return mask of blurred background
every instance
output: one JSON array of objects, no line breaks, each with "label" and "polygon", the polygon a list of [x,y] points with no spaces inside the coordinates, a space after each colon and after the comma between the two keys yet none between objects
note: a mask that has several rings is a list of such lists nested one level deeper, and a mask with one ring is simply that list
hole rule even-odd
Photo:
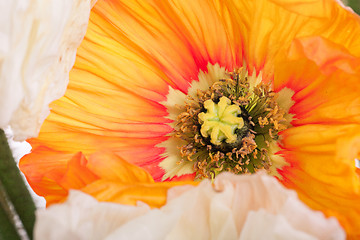
[{"label": "blurred background", "polygon": [[342,2],[346,3],[344,4],[349,6],[358,14],[360,14],[360,0],[342,0]]}]

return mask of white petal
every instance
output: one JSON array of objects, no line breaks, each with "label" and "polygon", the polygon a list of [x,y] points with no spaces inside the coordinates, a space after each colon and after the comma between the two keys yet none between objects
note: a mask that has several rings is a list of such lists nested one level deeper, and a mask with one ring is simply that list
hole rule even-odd
[{"label": "white petal", "polygon": [[258,210],[260,211],[250,211],[240,236],[239,240],[245,240],[249,239],[258,240],[262,239],[265,235],[267,240],[285,240],[289,239],[296,240],[316,240],[317,238],[306,233],[301,231],[299,231],[292,227],[284,216],[280,215],[274,215],[267,212],[263,209]]},{"label": "white petal", "polygon": [[37,135],[43,121],[49,113],[49,103],[63,95],[68,84],[69,72],[75,61],[76,50],[85,34],[89,17],[91,0],[10,0],[12,1],[0,1],[0,21],[7,24],[0,24],[0,128],[4,128],[9,124],[12,128],[16,140],[23,140]]},{"label": "white petal", "polygon": [[[301,202],[294,191],[285,189],[276,179],[263,173],[252,175],[235,175],[228,173],[219,174],[213,184],[207,180],[200,183],[197,187],[187,186],[175,187],[169,190],[167,204],[161,208],[151,210],[143,205],[138,207],[132,207],[107,203],[97,203],[93,200],[91,205],[86,203],[90,198],[86,201],[75,202],[71,197],[65,204],[60,204],[38,214],[35,235],[37,239],[60,239],[57,234],[66,239],[74,236],[80,239],[91,239],[96,235],[109,240],[114,239],[130,239],[134,240],[149,239],[169,239],[173,240],[190,239],[317,239],[345,239],[345,234],[335,218],[326,218],[323,213],[313,211]],[[111,227],[102,222],[112,222]],[[89,209],[83,205],[90,205]],[[112,206],[106,209],[106,205]]]},{"label": "white petal", "polygon": [[37,210],[36,217],[36,221],[34,235],[35,239],[63,240],[64,239],[82,239],[86,240],[97,239],[103,239],[109,234],[123,224],[149,211],[150,209],[147,205],[143,204],[136,207],[111,203],[99,203],[92,197],[78,191],[70,191],[68,199],[64,204],[53,205],[46,210],[45,209]]}]

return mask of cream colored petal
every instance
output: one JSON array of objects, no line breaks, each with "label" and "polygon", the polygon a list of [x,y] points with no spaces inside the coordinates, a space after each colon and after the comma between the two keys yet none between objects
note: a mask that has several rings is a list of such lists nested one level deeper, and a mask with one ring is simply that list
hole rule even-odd
[{"label": "cream colored petal", "polygon": [[[210,239],[210,234],[212,239],[238,239],[241,233],[248,222],[249,213],[253,211],[258,211],[262,209],[268,214],[276,215],[276,217],[284,220],[290,225],[289,230],[293,229],[292,234],[295,236],[309,235],[319,239],[344,239],[345,235],[338,223],[334,218],[326,219],[322,213],[313,211],[302,203],[294,192],[284,188],[273,178],[261,173],[249,176],[239,176],[228,173],[225,173],[218,176],[214,182],[214,190],[210,181],[204,181],[198,186],[176,198],[168,200],[168,204],[161,209],[168,212],[172,208],[177,208],[182,205],[183,214],[169,234],[170,239]],[[277,233],[278,229],[283,225],[283,221],[277,221],[281,225],[274,224],[268,231],[273,234],[280,234],[283,239],[288,239],[288,235],[284,232]],[[252,227],[253,231],[260,232],[256,222],[252,222],[256,225]],[[260,239],[267,239],[268,233],[263,232]]]},{"label": "cream colored petal", "polygon": [[48,104],[63,95],[68,84],[69,72],[74,63],[76,50],[85,34],[90,11],[90,0],[65,0],[59,1],[51,0],[13,0],[0,2],[0,21],[7,24],[1,24],[0,31],[0,128],[5,128],[8,124],[12,127],[16,140],[24,140],[28,137],[36,137],[43,121],[49,113]]},{"label": "cream colored petal", "polygon": [[248,215],[247,219],[240,237],[240,240],[255,239],[262,239],[265,235],[267,240],[284,240],[288,239],[297,240],[316,240],[317,238],[301,231],[296,230],[290,225],[285,217],[281,215],[274,215],[269,213],[262,209],[258,210],[260,211],[255,212],[251,211]]},{"label": "cream colored petal", "polygon": [[110,234],[120,226],[131,220],[148,212],[151,209],[145,204],[141,204],[136,207],[111,203],[99,202],[90,196],[78,191],[70,191],[70,192],[67,202],[51,206],[47,209],[43,209],[37,210],[36,217],[37,220],[35,225],[34,238],[40,240],[45,239],[52,240],[75,239],[94,240],[99,239],[103,239]]},{"label": "cream colored petal", "polygon": [[179,150],[177,146],[181,146],[185,144],[183,140],[176,138],[170,138],[156,146],[161,147],[167,148],[166,149],[166,150],[162,155],[165,159],[158,165],[162,168],[167,171],[163,177],[163,180],[168,179],[170,179],[176,176],[180,176],[186,174],[190,174],[194,173],[194,163],[189,161],[183,161],[179,152]]},{"label": "cream colored petal", "polygon": [[46,210],[38,211],[35,233],[36,239],[63,239],[75,238],[82,239],[92,239],[96,237],[103,239],[151,239],[169,239],[173,240],[190,239],[311,239],[345,239],[344,232],[335,218],[325,218],[323,213],[313,211],[299,200],[295,192],[284,188],[276,179],[263,173],[259,173],[252,175],[236,175],[229,173],[222,173],[217,176],[213,183],[206,179],[196,187],[185,186],[175,187],[168,191],[167,204],[161,208],[150,210],[143,205],[132,207],[107,203],[99,203],[87,196],[80,194],[72,195],[66,203],[57,205]]}]

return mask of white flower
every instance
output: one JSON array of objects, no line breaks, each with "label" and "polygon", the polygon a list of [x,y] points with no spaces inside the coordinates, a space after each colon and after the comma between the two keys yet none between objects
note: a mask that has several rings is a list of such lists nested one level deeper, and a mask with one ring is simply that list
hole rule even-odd
[{"label": "white flower", "polygon": [[49,207],[48,209],[38,210],[35,228],[35,239],[155,239],[310,239],[345,239],[344,232],[335,218],[327,218],[320,212],[312,211],[300,201],[294,191],[285,189],[274,178],[262,173],[254,175],[233,175],[229,173],[223,173],[218,176],[213,184],[207,180],[200,183],[197,187],[187,186],[175,187],[169,190],[167,204],[159,209],[151,209],[141,202],[136,207],[110,203],[99,203],[91,197],[76,191],[71,192],[67,202]]},{"label": "white flower", "polygon": [[14,132],[15,140],[23,140],[27,138],[37,136],[42,123],[49,113],[49,103],[63,95],[68,84],[69,72],[74,63],[76,51],[86,31],[91,5],[90,0],[0,0],[0,120],[0,128],[5,129],[9,124]]}]

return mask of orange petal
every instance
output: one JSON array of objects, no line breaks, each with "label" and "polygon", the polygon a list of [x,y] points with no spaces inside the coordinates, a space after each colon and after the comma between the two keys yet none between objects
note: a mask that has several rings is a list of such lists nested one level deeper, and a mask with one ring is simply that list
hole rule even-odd
[{"label": "orange petal", "polygon": [[236,1],[237,6],[233,10],[232,15],[237,16],[239,25],[239,30],[244,39],[245,47],[244,51],[245,55],[245,59],[251,71],[255,68],[257,72],[263,69],[263,77],[266,79],[272,79],[274,61],[279,52],[288,49],[293,39],[311,36],[321,36],[330,39],[336,43],[341,45],[350,50],[353,55],[360,56],[360,39],[356,36],[360,36],[360,20],[358,16],[352,12],[344,8],[336,0],[321,0],[317,1],[311,0],[300,1],[296,0],[256,0],[254,1]]},{"label": "orange petal", "polygon": [[[169,2],[165,1],[122,1],[111,0],[99,2],[94,9],[94,13],[108,22],[105,29],[106,33],[143,59],[151,59],[155,66],[160,68],[167,75],[167,80],[183,91],[187,91],[189,81],[196,78],[200,69],[205,70],[208,63],[217,63],[230,69],[242,64],[241,51],[241,42],[237,41],[238,37],[236,32],[232,27],[232,17],[229,13],[229,7],[220,2],[208,1],[196,1],[186,0]],[[100,26],[103,28],[103,21]]]},{"label": "orange petal", "polygon": [[24,157],[19,165],[21,171],[25,174],[30,185],[35,192],[46,199],[47,205],[65,200],[69,189],[79,189],[99,178],[89,170],[86,167],[87,162],[83,154],[79,153],[73,155],[57,152],[55,159],[53,155],[49,155],[49,149],[39,148],[32,154],[36,155],[37,159],[36,163],[28,163],[33,161],[27,155]]},{"label": "orange petal", "polygon": [[348,53],[348,51],[341,46],[322,38],[317,37],[315,38],[309,38],[299,39],[294,42],[287,55],[277,63],[276,68],[274,84],[277,90],[283,87],[288,87],[295,91],[293,98],[295,102],[291,109],[291,113],[296,114],[296,119],[291,123],[294,125],[299,125],[315,123],[342,124],[349,123],[360,123],[360,100],[358,79],[360,78],[360,59]]},{"label": "orange petal", "polygon": [[358,157],[359,145],[352,143],[360,137],[360,87],[358,83],[360,76],[360,58],[353,55],[342,46],[321,37],[296,39],[287,54],[279,58],[275,68],[275,74],[274,85],[277,90],[286,87],[293,89],[295,93],[292,98],[295,102],[289,111],[294,114],[293,127],[281,132],[282,146],[283,150],[281,152],[290,165],[282,170],[282,180],[285,185],[296,190],[303,201],[316,210],[321,210],[329,216],[335,216],[345,228],[350,238],[357,239],[360,235],[358,222],[360,222],[360,209],[356,201],[360,198],[360,184],[358,170],[355,166],[355,158]]},{"label": "orange petal", "polygon": [[85,158],[85,156],[81,153],[77,153],[77,154],[73,156],[73,157],[68,163],[67,170],[63,176],[57,181],[61,187],[62,186],[65,189],[80,189],[91,183],[95,181],[100,178],[95,174],[95,173],[88,169],[88,162]]},{"label": "orange petal", "polygon": [[[58,164],[53,164],[45,158],[45,162],[39,161],[38,163],[46,166],[46,170],[42,173],[41,169],[36,169],[36,172],[31,172],[31,166],[29,167],[26,162],[27,158],[21,164],[21,169],[28,177],[29,183],[38,195],[45,197],[48,206],[54,203],[65,201],[70,189],[78,189],[91,195],[101,201],[108,201],[121,203],[135,205],[137,201],[142,201],[153,207],[159,207],[166,203],[167,190],[172,187],[186,184],[197,185],[197,183],[190,181],[165,182],[155,183],[151,175],[141,168],[127,162],[116,155],[111,153],[96,153],[90,156],[88,161],[82,153],[78,153],[71,157],[67,154],[58,153],[57,157],[64,159],[63,164],[60,168]],[[35,153],[40,153],[40,150]]]},{"label": "orange petal", "polygon": [[317,210],[321,210],[329,216],[333,216],[337,217],[351,237],[360,236],[360,208],[358,202],[360,198],[360,181],[355,164],[355,158],[360,156],[359,151],[360,125],[307,125],[290,128],[282,133],[284,151],[282,152],[290,164],[290,166],[284,168],[282,172],[283,179],[282,180],[285,185],[296,190],[299,194],[301,199],[311,207]]},{"label": "orange petal", "polygon": [[114,154],[101,153],[97,153],[90,156],[87,167],[101,178],[99,179],[101,180],[95,181],[81,190],[95,197],[100,201],[107,201],[135,205],[137,201],[142,201],[153,207],[159,207],[166,203],[166,192],[170,187],[187,184],[196,185],[197,183],[191,181],[187,182],[159,182],[155,183],[151,175],[142,169],[134,165],[130,164]]},{"label": "orange petal", "polygon": [[150,183],[154,182],[154,181],[150,174],[143,170],[143,169],[129,163],[116,155],[112,154],[102,153],[94,153],[89,158],[89,162],[87,166],[93,172],[102,179],[104,179],[115,182],[119,182],[124,184],[137,182],[138,183]]},{"label": "orange petal", "polygon": [[72,154],[64,154],[45,147],[40,147],[35,149],[29,154],[25,155],[21,160],[19,164],[20,169],[26,177],[28,182],[36,194],[46,197],[47,199],[47,195],[57,195],[66,196],[67,194],[65,190],[56,183],[55,179],[60,179],[65,172],[66,172],[68,160],[72,158]]},{"label": "orange petal", "polygon": [[106,180],[98,180],[93,183],[82,189],[82,191],[93,196],[100,201],[104,201],[113,202],[130,205],[136,205],[137,201],[141,201],[152,207],[159,207],[163,206],[166,202],[167,194],[168,189],[175,186],[188,185],[197,185],[198,183],[193,181],[183,182],[166,182],[144,183],[129,183],[113,182]]}]

